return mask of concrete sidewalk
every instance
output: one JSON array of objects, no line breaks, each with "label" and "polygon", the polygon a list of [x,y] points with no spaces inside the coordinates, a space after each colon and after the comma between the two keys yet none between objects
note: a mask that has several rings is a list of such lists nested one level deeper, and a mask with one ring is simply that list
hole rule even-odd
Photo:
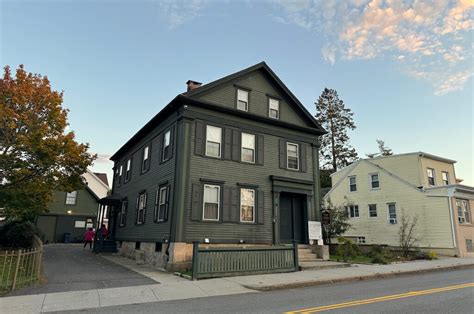
[{"label": "concrete sidewalk", "polygon": [[192,281],[143,266],[134,264],[133,262],[117,256],[103,256],[107,259],[119,264],[161,283],[160,284],[64,292],[0,298],[0,307],[4,313],[35,313],[55,311],[105,307],[105,306],[131,304],[203,297],[247,293],[254,293],[260,291],[289,288],[293,288],[339,282],[376,278],[432,271],[470,267],[474,267],[474,258],[449,258],[432,261],[419,261],[408,263],[385,265],[358,265],[346,268],[300,271],[302,272],[222,278]]}]

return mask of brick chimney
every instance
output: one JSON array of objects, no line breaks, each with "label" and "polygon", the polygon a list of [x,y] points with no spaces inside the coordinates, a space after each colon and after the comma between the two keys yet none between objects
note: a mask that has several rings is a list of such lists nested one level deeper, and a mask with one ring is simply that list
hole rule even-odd
[{"label": "brick chimney", "polygon": [[201,86],[203,84],[201,83],[196,81],[190,80],[189,80],[186,82],[187,86],[187,92],[191,91]]}]

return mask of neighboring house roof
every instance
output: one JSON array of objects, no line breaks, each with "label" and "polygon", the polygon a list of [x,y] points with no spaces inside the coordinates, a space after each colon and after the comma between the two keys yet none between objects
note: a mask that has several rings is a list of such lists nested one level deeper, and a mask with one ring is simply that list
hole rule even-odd
[{"label": "neighboring house roof", "polygon": [[107,196],[109,191],[110,190],[108,185],[98,177],[98,176],[88,169],[87,168],[86,174],[85,172],[82,176],[86,182],[86,189],[90,191],[92,195],[98,199],[100,199]]},{"label": "neighboring house roof", "polygon": [[201,100],[195,99],[194,96],[225,83],[231,80],[249,73],[253,71],[261,70],[266,72],[274,82],[288,98],[297,110],[312,126],[312,128],[307,128],[299,126],[273,119],[251,115],[254,118],[265,122],[283,126],[289,126],[299,130],[308,131],[310,130],[319,135],[327,133],[317,122],[316,120],[270,68],[264,61],[250,67],[209,83],[190,91],[178,95],[146,124],[134,135],[115,153],[111,156],[110,160],[115,161],[131,147],[152,130],[171,113],[185,102],[191,102],[197,105],[212,107],[219,110],[236,114],[243,116],[249,117],[248,113],[237,112],[238,110],[226,108],[222,108]]},{"label": "neighboring house roof", "polygon": [[107,175],[106,173],[102,173],[94,172],[93,174],[95,175],[103,182],[108,186],[109,186]]},{"label": "neighboring house roof", "polygon": [[329,187],[327,188],[321,188],[321,197],[323,197],[332,189]]}]

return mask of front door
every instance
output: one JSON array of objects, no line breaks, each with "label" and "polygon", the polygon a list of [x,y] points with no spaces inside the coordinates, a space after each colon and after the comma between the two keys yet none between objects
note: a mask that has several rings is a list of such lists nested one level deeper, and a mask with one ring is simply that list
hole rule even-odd
[{"label": "front door", "polygon": [[293,193],[280,193],[280,243],[290,243],[294,240],[301,244],[307,244],[307,222],[306,199],[306,195]]}]

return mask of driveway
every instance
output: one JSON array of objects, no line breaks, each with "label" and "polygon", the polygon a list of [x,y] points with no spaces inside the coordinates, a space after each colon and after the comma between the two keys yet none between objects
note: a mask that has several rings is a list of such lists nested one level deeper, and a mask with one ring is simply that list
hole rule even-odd
[{"label": "driveway", "polygon": [[157,284],[157,282],[151,279],[119,265],[113,263],[86,249],[83,249],[82,244],[52,244],[44,246],[43,268],[47,283],[43,285],[39,285],[22,289],[9,294],[7,296],[37,294],[70,291],[96,289],[132,286],[152,284]]}]

